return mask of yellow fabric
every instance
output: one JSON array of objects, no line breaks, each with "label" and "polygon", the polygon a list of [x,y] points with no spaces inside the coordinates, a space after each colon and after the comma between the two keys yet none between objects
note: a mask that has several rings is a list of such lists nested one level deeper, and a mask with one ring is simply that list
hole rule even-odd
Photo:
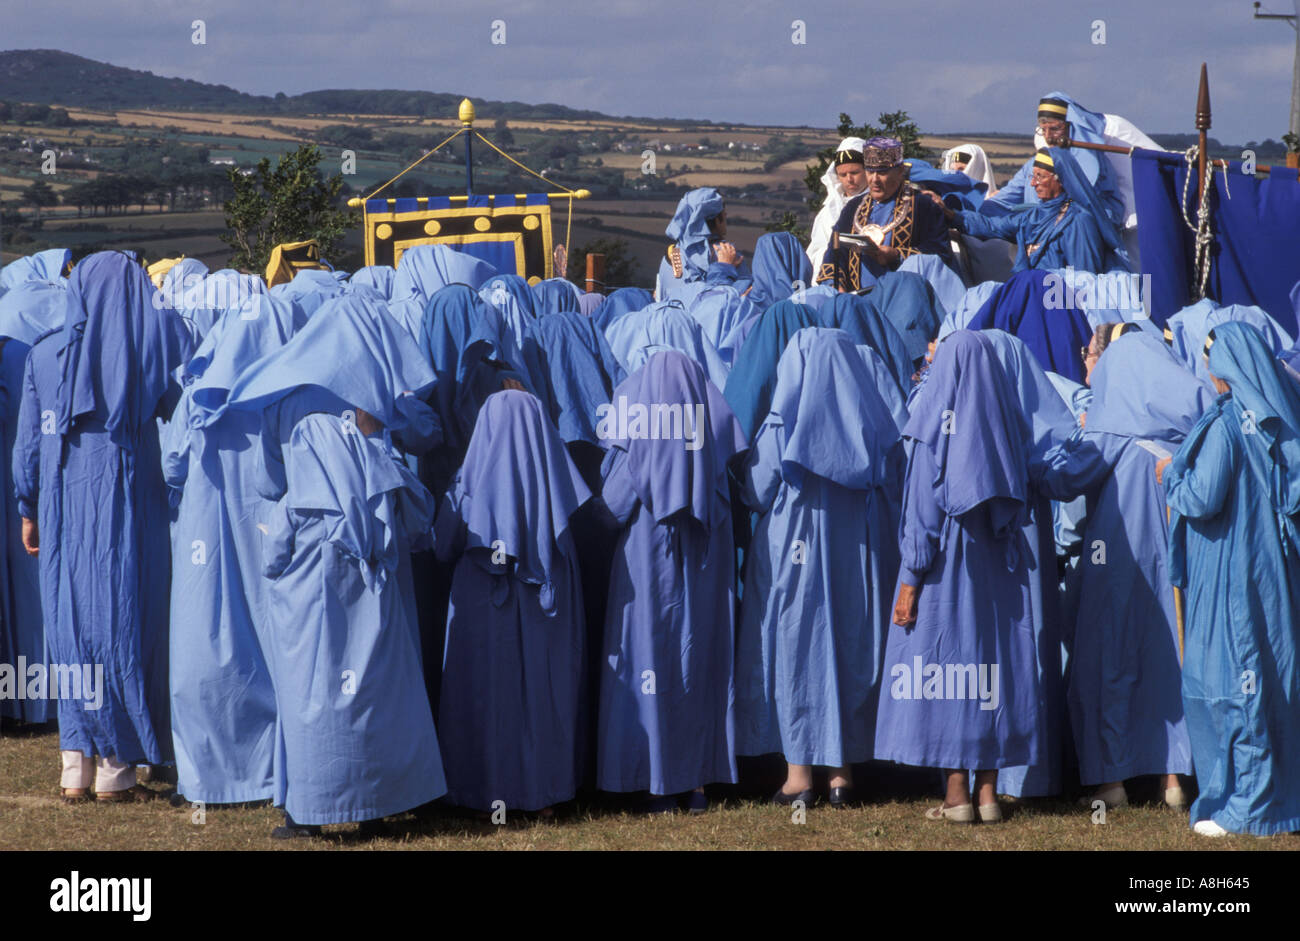
[{"label": "yellow fabric", "polygon": [[171,258],[166,258],[155,262],[147,267],[147,272],[156,289],[161,289],[166,274],[177,264],[184,259],[184,255]]},{"label": "yellow fabric", "polygon": [[278,244],[272,251],[265,274],[265,278],[268,288],[291,281],[299,270],[328,270],[320,261],[319,246],[315,240]]}]

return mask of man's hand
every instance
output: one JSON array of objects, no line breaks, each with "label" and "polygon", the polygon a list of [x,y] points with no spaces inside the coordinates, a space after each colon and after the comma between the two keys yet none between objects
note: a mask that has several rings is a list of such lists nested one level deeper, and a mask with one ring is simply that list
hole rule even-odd
[{"label": "man's hand", "polygon": [[743,255],[736,249],[733,243],[726,241],[721,241],[716,243],[714,247],[717,261],[721,263],[730,264],[734,266],[740,264]]},{"label": "man's hand", "polygon": [[900,584],[893,616],[893,624],[906,627],[912,627],[916,623],[919,591],[918,587]]},{"label": "man's hand", "polygon": [[1158,461],[1155,467],[1155,475],[1159,484],[1163,485],[1163,475],[1166,469],[1172,461],[1172,457],[1167,457]]},{"label": "man's hand", "polygon": [[36,521],[24,517],[22,520],[21,531],[22,542],[25,550],[30,556],[37,556],[39,551],[39,529]]}]

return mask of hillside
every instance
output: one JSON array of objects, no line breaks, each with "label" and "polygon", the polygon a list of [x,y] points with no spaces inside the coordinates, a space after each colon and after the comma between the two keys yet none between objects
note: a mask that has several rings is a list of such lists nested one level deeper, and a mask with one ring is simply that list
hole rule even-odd
[{"label": "hillside", "polygon": [[[150,72],[121,67],[56,50],[10,50],[0,52],[0,100],[103,110],[146,108],[206,111],[234,111],[257,114],[359,113],[427,117],[452,115],[464,93],[354,89],[317,90],[297,95],[262,96],[243,93],[225,85],[158,76]],[[614,120],[598,112],[556,105],[475,100],[494,114],[510,118],[589,120]]]}]

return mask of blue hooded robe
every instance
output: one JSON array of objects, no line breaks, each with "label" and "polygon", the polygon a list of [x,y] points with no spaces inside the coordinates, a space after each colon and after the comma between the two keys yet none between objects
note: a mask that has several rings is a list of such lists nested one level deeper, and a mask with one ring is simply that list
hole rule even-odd
[{"label": "blue hooded robe", "polygon": [[143,268],[121,252],[100,252],[82,260],[68,280],[66,316],[62,329],[36,344],[29,353],[13,461],[14,480],[21,516],[39,521],[42,604],[50,663],[103,665],[102,703],[92,703],[59,697],[60,749],[129,763],[164,763],[171,760],[167,673],[169,556],[167,495],[161,472],[157,417],[167,414],[177,392],[171,373],[192,354],[191,335],[176,311],[163,305]]},{"label": "blue hooded robe", "polygon": [[394,268],[387,265],[373,265],[364,267],[353,273],[347,282],[345,290],[353,290],[359,287],[367,287],[375,291],[386,301],[391,301],[396,273]]},{"label": "blue hooded robe", "polygon": [[490,396],[480,412],[464,463],[439,508],[435,528],[436,552],[440,560],[457,562],[452,582],[438,720],[448,785],[447,800],[454,805],[486,811],[502,800],[507,812],[539,810],[572,798],[580,781],[585,722],[583,596],[569,520],[590,495],[539,400],[524,391],[506,390]]},{"label": "blue hooded robe", "polygon": [[752,440],[770,409],[779,360],[791,338],[802,328],[819,325],[817,313],[810,307],[787,300],[772,305],[759,319],[754,329],[746,340],[727,378],[724,394],[747,439]]},{"label": "blue hooded robe", "polygon": [[651,292],[641,288],[625,287],[616,290],[609,295],[596,311],[594,318],[596,325],[603,332],[607,332],[611,324],[630,313],[643,310],[655,302]]},{"label": "blue hooded robe", "polygon": [[869,347],[878,354],[894,380],[898,391],[905,396],[910,391],[914,369],[913,359],[901,335],[875,305],[868,302],[868,298],[849,293],[841,293],[818,312],[818,318],[825,327],[843,330],[858,344]]},{"label": "blue hooded robe", "polygon": [[223,405],[239,373],[257,359],[283,346],[308,319],[301,305],[282,297],[252,297],[205,340],[188,367],[195,379],[187,386],[163,436],[163,475],[178,504],[172,535],[170,666],[172,724],[179,792],[191,801],[234,803],[274,798],[273,764],[277,713],[271,673],[267,665],[269,584],[263,576],[262,537],[257,526],[269,524],[274,503],[261,497],[255,484],[262,417],[252,411],[230,410],[209,424],[206,419]]},{"label": "blue hooded robe", "polygon": [[629,374],[638,370],[657,352],[667,349],[676,349],[704,368],[709,380],[720,390],[725,388],[730,370],[698,324],[675,300],[656,304],[634,321],[627,319],[620,323],[630,323],[631,329],[621,330],[616,327],[614,333],[621,349],[615,349],[615,355],[622,355],[621,361]]},{"label": "blue hooded robe", "polygon": [[1208,366],[1210,373],[1228,383],[1232,392],[1219,397],[1194,427],[1163,474],[1167,500],[1174,513],[1170,536],[1170,567],[1172,582],[1187,589],[1187,613],[1182,680],[1183,703],[1200,793],[1189,812],[1192,823],[1209,818],[1229,832],[1265,835],[1300,830],[1300,677],[1296,656],[1300,595],[1300,388],[1285,376],[1262,333],[1247,323],[1227,322],[1214,328]]},{"label": "blue hooded robe", "polygon": [[938,345],[925,387],[916,398],[904,434],[909,452],[902,507],[900,583],[919,587],[916,622],[909,628],[890,625],[876,732],[876,758],[912,765],[950,769],[988,769],[1039,764],[1046,706],[1039,677],[1038,618],[1031,542],[1039,537],[1037,524],[1030,513],[1028,428],[1014,389],[986,337],[970,331],[957,331]]},{"label": "blue hooded robe", "polygon": [[[0,518],[0,564],[0,663],[12,665],[17,674],[21,656],[26,664],[46,663],[46,647],[41,602],[39,559],[26,554],[21,538],[21,517],[14,496],[11,458],[16,440],[27,357],[33,343],[43,335],[62,325],[66,308],[66,281],[60,277],[55,281],[27,280],[0,296],[0,419],[3,423],[4,470],[3,475],[3,514]],[[48,698],[20,698],[0,695],[0,715],[32,723],[52,721],[57,711]]]},{"label": "blue hooded robe", "polygon": [[19,258],[0,268],[0,294],[13,289],[23,282],[31,280],[53,282],[61,279],[71,257],[71,251],[67,249],[50,249]]},{"label": "blue hooded robe", "polygon": [[534,297],[534,307],[536,314],[540,317],[546,314],[565,312],[578,312],[580,292],[576,285],[560,276],[540,281],[531,287]]},{"label": "blue hooded robe", "polygon": [[496,274],[496,270],[486,262],[455,250],[446,245],[429,244],[415,246],[403,252],[396,268],[391,289],[389,307],[393,314],[413,336],[418,335],[421,318],[430,298],[443,287],[455,283],[466,284],[476,290]]},{"label": "blue hooded robe", "polygon": [[279,717],[276,801],[296,823],[314,825],[381,818],[430,802],[446,792],[438,740],[420,669],[420,646],[414,610],[401,583],[409,547],[427,539],[434,512],[430,495],[379,438],[368,438],[353,424],[335,415],[312,414],[297,422],[285,453],[287,491],[274,510],[265,545],[265,575],[272,580],[267,629]]},{"label": "blue hooded robe", "polygon": [[656,795],[678,794],[708,783],[735,782],[732,658],[735,590],[726,462],[745,445],[745,438],[720,393],[700,367],[678,351],[658,352],[614,391],[616,406],[602,420],[608,450],[603,469],[603,498],[623,530],[614,551],[606,614],[600,687],[597,787],[616,792],[647,790]]},{"label": "blue hooded robe", "polygon": [[1106,348],[1090,376],[1094,396],[1084,432],[1051,451],[1041,472],[1041,486],[1058,500],[1088,494],[1090,503],[1078,573],[1067,698],[1082,784],[1098,785],[1148,774],[1191,773],[1191,754],[1183,713],[1174,592],[1168,584],[1168,529],[1164,493],[1153,473],[1159,452],[1172,454],[1213,400],[1212,390],[1179,364],[1160,340],[1140,333],[1120,337]]},{"label": "blue hooded robe", "polygon": [[1292,341],[1288,333],[1264,310],[1256,306],[1238,305],[1221,306],[1209,298],[1200,300],[1169,317],[1165,326],[1172,338],[1171,349],[1202,380],[1208,382],[1210,374],[1204,362],[1204,345],[1209,332],[1218,325],[1232,321],[1249,323],[1259,330],[1275,355],[1287,349]]},{"label": "blue hooded robe", "polygon": [[996,328],[1016,336],[1028,346],[1044,370],[1056,373],[1081,384],[1085,375],[1081,351],[1091,342],[1093,330],[1085,313],[1076,306],[1061,308],[1051,302],[1052,274],[1040,271],[1025,271],[1012,276],[1006,283],[995,289],[965,326],[972,330]]},{"label": "blue hooded robe", "polygon": [[750,756],[780,751],[791,764],[839,767],[872,759],[885,644],[899,564],[897,531],[903,469],[900,430],[906,417],[901,395],[875,354],[838,329],[806,328],[797,332],[781,358],[771,409],[757,435],[743,474],[745,503],[762,514],[750,546],[736,656],[737,754]]}]

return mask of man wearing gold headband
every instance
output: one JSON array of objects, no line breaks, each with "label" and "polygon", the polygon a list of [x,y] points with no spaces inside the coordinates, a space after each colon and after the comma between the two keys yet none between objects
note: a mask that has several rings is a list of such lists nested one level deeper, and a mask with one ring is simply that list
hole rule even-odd
[{"label": "man wearing gold headband", "polygon": [[[833,281],[840,291],[856,291],[870,285],[884,273],[898,268],[904,258],[919,253],[939,255],[947,260],[950,256],[947,225],[942,210],[929,200],[919,196],[919,189],[907,182],[901,144],[897,139],[877,137],[867,141],[862,151],[867,189],[844,206],[818,270],[817,281]],[[849,235],[849,239],[839,240],[838,233]]]},{"label": "man wearing gold headband", "polygon": [[[1100,128],[1087,126],[1087,120],[1095,121],[1101,117],[1082,108],[1061,93],[1052,93],[1038,103],[1035,143],[1036,148],[1069,148],[1071,140],[1101,140]],[[1110,162],[1101,155],[1084,149],[1076,149],[1071,152],[1084,176],[1093,187],[1097,198],[1112,225],[1122,228],[1124,219],[1124,202]],[[979,209],[982,214],[994,216],[1005,215],[1022,205],[1036,203],[1038,199],[1032,180],[1035,158],[1031,157],[1004,187],[986,199]]]}]

